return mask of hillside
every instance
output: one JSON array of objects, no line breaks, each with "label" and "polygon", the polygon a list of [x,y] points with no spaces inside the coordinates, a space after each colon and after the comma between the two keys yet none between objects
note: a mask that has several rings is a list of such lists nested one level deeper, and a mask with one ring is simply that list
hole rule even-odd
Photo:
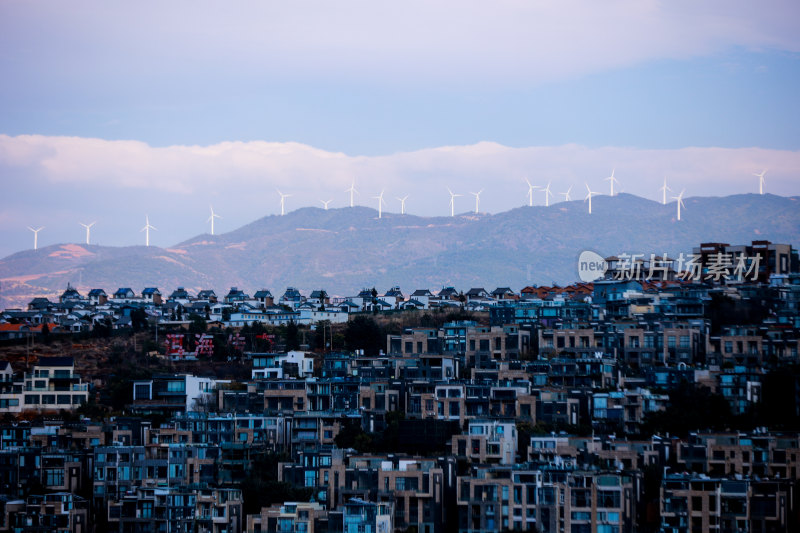
[{"label": "hillside", "polygon": [[190,291],[213,287],[218,293],[236,285],[250,292],[265,287],[280,295],[286,286],[295,286],[305,291],[323,287],[332,295],[351,295],[363,287],[387,288],[397,284],[407,293],[417,288],[437,289],[446,284],[461,287],[506,285],[518,289],[528,284],[570,283],[577,278],[576,263],[579,253],[588,248],[602,254],[688,252],[701,242],[747,243],[759,239],[800,244],[800,198],[769,195],[739,195],[720,198],[687,198],[681,221],[677,222],[675,203],[665,205],[630,195],[594,197],[592,215],[583,201],[519,208],[497,214],[462,214],[455,217],[419,217],[411,215],[386,214],[379,220],[375,210],[364,207],[331,209],[303,208],[283,216],[267,216],[221,236],[201,235],[171,247],[105,247],[93,245],[64,244],[16,253],[0,260],[0,307],[22,306],[35,296],[57,296],[69,282],[83,292],[96,286],[109,291],[128,285],[138,292],[146,286],[157,286],[166,292],[183,285]]}]

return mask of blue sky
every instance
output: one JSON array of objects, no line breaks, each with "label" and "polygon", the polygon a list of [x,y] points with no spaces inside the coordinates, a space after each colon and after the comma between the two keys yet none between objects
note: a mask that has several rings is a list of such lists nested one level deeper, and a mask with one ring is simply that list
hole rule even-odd
[{"label": "blue sky", "polygon": [[[665,175],[689,196],[757,191],[754,173],[768,167],[768,190],[777,194],[800,195],[800,111],[796,94],[800,79],[800,5],[789,1],[750,2],[617,0],[606,2],[336,2],[180,2],[168,3],[47,2],[8,0],[0,4],[0,169],[6,192],[0,200],[0,256],[31,246],[27,225],[45,225],[40,244],[80,240],[79,220],[99,219],[94,234],[105,244],[138,244],[145,211],[162,223],[155,244],[171,245],[204,231],[201,214],[211,202],[226,218],[217,225],[222,232],[278,210],[275,187],[293,193],[290,209],[332,197],[340,208],[345,202],[344,188],[355,178],[363,205],[372,205],[371,196],[386,188],[388,198],[411,193],[409,211],[427,215],[446,215],[446,186],[464,194],[486,188],[481,206],[493,213],[523,204],[526,177],[543,186],[606,189],[602,180],[614,167],[626,191],[653,198]],[[111,207],[109,199],[122,197],[131,202]]]}]

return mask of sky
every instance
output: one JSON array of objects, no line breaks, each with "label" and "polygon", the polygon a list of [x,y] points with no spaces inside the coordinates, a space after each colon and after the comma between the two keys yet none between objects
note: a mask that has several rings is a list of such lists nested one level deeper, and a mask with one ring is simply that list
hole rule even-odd
[{"label": "sky", "polygon": [[[528,180],[557,194],[571,190],[573,200],[582,201],[587,188],[607,193],[612,169],[624,191],[656,200],[665,177],[674,195],[683,189],[687,197],[758,192],[757,172],[767,169],[766,191],[783,195],[800,195],[800,3],[789,1],[697,1],[670,0],[435,2],[326,1],[260,2],[54,2],[2,0],[0,8],[0,257],[33,246],[33,234],[26,228],[43,226],[38,245],[84,241],[85,233],[79,222],[95,222],[91,242],[108,245],[142,244],[145,214],[156,228],[150,243],[166,247],[207,231],[210,204],[221,215],[216,232],[227,232],[258,218],[279,213],[278,189],[287,194],[287,210],[308,206],[344,207],[350,201],[344,190],[355,180],[357,204],[375,207],[383,189],[388,211],[400,211],[396,197],[408,195],[407,210],[415,215],[449,215],[449,188],[456,194],[456,212],[475,209],[473,193],[482,190],[480,211],[499,212],[527,203]],[[535,193],[535,204],[545,204],[544,192]]]}]

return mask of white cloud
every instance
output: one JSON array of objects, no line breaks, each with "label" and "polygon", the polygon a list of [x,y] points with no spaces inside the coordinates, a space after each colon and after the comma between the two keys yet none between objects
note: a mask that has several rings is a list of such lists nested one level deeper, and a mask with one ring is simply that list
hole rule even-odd
[{"label": "white cloud", "polygon": [[[751,174],[767,167],[767,192],[784,195],[800,195],[800,152],[749,148],[735,149],[690,147],[672,150],[648,150],[620,147],[589,148],[577,145],[511,148],[487,141],[469,146],[450,146],[372,157],[329,152],[298,143],[228,142],[207,146],[152,147],[142,142],[33,135],[14,136],[0,135],[0,176],[4,176],[4,192],[0,204],[4,222],[0,228],[0,256],[30,245],[26,224],[48,226],[39,243],[76,242],[83,238],[78,221],[99,220],[92,233],[95,242],[117,245],[139,243],[145,213],[160,230],[153,238],[156,245],[168,246],[208,230],[205,223],[210,202],[224,218],[216,223],[218,231],[225,232],[280,210],[276,188],[293,195],[287,201],[288,211],[307,206],[320,207],[319,200],[333,198],[332,208],[348,205],[346,189],[355,178],[358,204],[374,207],[373,196],[385,188],[389,212],[400,211],[395,197],[410,194],[406,207],[410,214],[440,216],[449,213],[447,187],[466,196],[457,200],[456,210],[463,213],[475,205],[467,193],[484,189],[480,207],[487,212],[504,211],[527,203],[525,177],[542,186],[551,181],[554,194],[572,188],[572,199],[582,200],[587,181],[594,191],[608,191],[608,184],[602,181],[614,167],[624,191],[653,199],[660,198],[658,190],[665,175],[675,194],[685,188],[687,197],[757,192],[757,179]],[[536,194],[535,203],[544,204],[542,193]]]},{"label": "white cloud", "polygon": [[[322,190],[337,195],[355,179],[366,189],[423,190],[430,195],[447,186],[480,188],[489,185],[499,188],[517,188],[525,176],[537,182],[576,183],[597,182],[615,167],[626,191],[647,196],[653,184],[660,185],[663,176],[699,195],[740,193],[752,191],[752,172],[769,167],[770,189],[781,194],[800,194],[800,187],[795,177],[800,171],[800,152],[752,148],[731,149],[690,147],[672,150],[654,150],[618,147],[589,148],[574,144],[552,147],[512,148],[489,142],[466,146],[448,146],[380,156],[350,156],[297,143],[249,142],[226,142],[208,146],[153,147],[138,141],[109,141],[100,139],[33,135],[9,136],[0,134],[0,167],[44,184],[72,188],[113,187],[118,190],[147,190],[160,194],[199,195],[210,189],[243,187],[269,195],[277,188],[296,191],[297,202]],[[518,204],[511,199],[502,209],[513,207]]]}]

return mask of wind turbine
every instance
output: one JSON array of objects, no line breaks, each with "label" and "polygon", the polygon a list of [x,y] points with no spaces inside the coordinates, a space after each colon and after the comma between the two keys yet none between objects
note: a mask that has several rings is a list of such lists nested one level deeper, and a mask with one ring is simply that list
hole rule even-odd
[{"label": "wind turbine", "polygon": [[554,195],[551,193],[550,188],[551,182],[548,182],[547,186],[543,190],[545,194],[545,206],[549,208],[549,198]]},{"label": "wind turbine", "polygon": [[760,173],[754,173],[753,175],[759,178],[759,194],[763,195],[764,193],[765,177],[764,179],[765,174],[767,171],[767,169],[765,169]]},{"label": "wind turbine", "polygon": [[382,190],[380,194],[378,196],[374,196],[373,198],[378,200],[378,219],[382,218],[382,205],[385,205],[385,201],[383,200],[384,190]]},{"label": "wind turbine", "polygon": [[473,192],[469,193],[475,196],[475,214],[479,214],[479,202],[480,194],[482,194],[483,190],[482,188],[478,193]]},{"label": "wind turbine", "polygon": [[572,185],[570,185],[570,186],[566,192],[559,193],[559,195],[561,195],[565,197],[565,200],[563,201],[569,202],[571,198],[570,195],[572,189]]},{"label": "wind turbine", "polygon": [[354,179],[351,185],[348,189],[345,189],[345,192],[349,192],[350,194],[350,207],[354,207],[354,193],[358,195],[358,191],[354,188],[355,181]]},{"label": "wind turbine", "polygon": [[610,196],[614,197],[614,182],[619,183],[619,181],[614,177],[615,169],[612,169],[612,172],[610,176],[604,179],[606,181],[610,181]]},{"label": "wind turbine", "polygon": [[587,182],[586,186],[588,193],[587,191],[587,196],[585,197],[584,202],[589,201],[589,214],[593,213],[592,212],[592,196],[600,194],[599,192],[595,192],[591,191]]},{"label": "wind turbine", "polygon": [[285,199],[292,196],[291,194],[285,194],[281,192],[282,191],[276,189],[276,190],[280,196],[280,201],[281,215],[282,217],[285,213]]},{"label": "wind turbine", "polygon": [[92,222],[88,224],[80,223],[79,221],[79,225],[83,226],[86,230],[86,244],[89,245],[90,243],[90,228],[97,222],[95,221]]},{"label": "wind turbine", "polygon": [[401,215],[404,215],[405,213],[405,203],[409,195],[407,195],[401,198],[400,197],[396,197],[397,200],[401,202]]},{"label": "wind turbine", "polygon": [[149,217],[150,216],[146,215],[146,225],[139,231],[145,231],[146,233],[146,246],[150,247],[149,246],[149,237],[150,229],[157,230],[157,228],[156,228],[149,223]]},{"label": "wind turbine", "polygon": [[684,203],[683,202],[682,197],[685,191],[685,189],[681,191],[681,192],[677,197],[673,197],[671,198],[677,200],[677,220],[680,221],[681,219],[681,207],[686,207]]},{"label": "wind turbine", "polygon": [[541,188],[538,186],[532,185],[526,177],[525,180],[528,185],[528,191],[529,207],[533,207],[533,190]]},{"label": "wind turbine", "polygon": [[219,215],[214,213],[213,206],[210,206],[210,210],[211,214],[208,220],[206,221],[210,221],[211,225],[211,233],[212,237],[215,233],[214,228],[214,219],[217,218],[223,218]]},{"label": "wind turbine", "polygon": [[34,250],[38,250],[38,232],[45,228],[44,227],[40,227],[36,229],[32,228],[33,227],[28,226],[28,229],[34,233]]},{"label": "wind turbine", "polygon": [[454,199],[463,195],[459,194],[454,194],[448,187],[447,189],[450,195],[450,201],[449,203],[451,211],[451,217],[455,216],[454,215]]},{"label": "wind turbine", "polygon": [[664,183],[662,187],[658,190],[662,191],[662,205],[666,205],[666,193],[668,190],[671,191],[673,190],[667,186],[667,180],[665,175],[664,179]]},{"label": "wind turbine", "polygon": [[319,201],[324,205],[324,210],[328,210],[328,206],[332,200],[326,200],[328,201],[322,200]]}]

